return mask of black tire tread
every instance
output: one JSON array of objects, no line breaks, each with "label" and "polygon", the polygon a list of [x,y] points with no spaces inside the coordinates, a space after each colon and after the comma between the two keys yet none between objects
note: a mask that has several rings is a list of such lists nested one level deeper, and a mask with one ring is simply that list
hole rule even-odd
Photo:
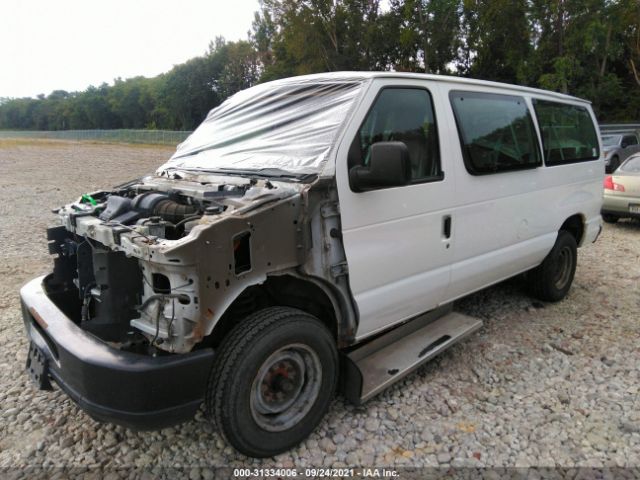
[{"label": "black tire tread", "polygon": [[246,352],[247,346],[273,325],[277,323],[282,325],[288,322],[298,322],[301,317],[305,317],[326,328],[318,319],[304,311],[290,307],[269,307],[253,313],[248,316],[232,329],[222,342],[216,357],[208,385],[205,404],[207,414],[217,427],[222,436],[230,443],[225,431],[225,421],[223,413],[223,397],[226,390],[225,386],[234,373],[234,366],[241,355]]},{"label": "black tire tread", "polygon": [[[533,296],[541,300],[551,302],[556,302],[562,299],[564,295],[559,298],[555,289],[549,280],[550,274],[550,270],[553,266],[550,258],[555,252],[557,245],[564,241],[560,237],[570,237],[572,242],[576,243],[575,238],[570,232],[564,230],[560,230],[553,249],[540,265],[529,272],[528,279],[530,290]],[[573,280],[573,276],[569,282],[569,287]]]}]

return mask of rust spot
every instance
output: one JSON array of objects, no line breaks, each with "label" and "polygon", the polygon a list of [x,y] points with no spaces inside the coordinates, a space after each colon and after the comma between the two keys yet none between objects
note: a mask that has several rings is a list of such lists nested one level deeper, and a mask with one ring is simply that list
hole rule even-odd
[{"label": "rust spot", "polygon": [[196,343],[200,341],[204,336],[203,326],[202,323],[197,323],[194,327],[192,331],[192,336]]},{"label": "rust spot", "polygon": [[192,336],[195,341],[198,342],[204,338],[205,330],[205,325],[209,324],[214,316],[214,312],[211,308],[207,308],[200,320],[194,327],[192,331]]},{"label": "rust spot", "polygon": [[47,323],[40,315],[35,309],[36,308],[30,306],[29,311],[34,319],[43,329],[47,329],[48,328],[48,324]]}]

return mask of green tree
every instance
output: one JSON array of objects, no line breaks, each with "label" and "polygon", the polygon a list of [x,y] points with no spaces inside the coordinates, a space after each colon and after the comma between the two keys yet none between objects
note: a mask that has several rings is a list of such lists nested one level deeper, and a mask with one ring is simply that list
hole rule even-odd
[{"label": "green tree", "polygon": [[461,26],[460,24],[461,4],[460,0],[391,0],[390,4],[391,14],[398,18],[399,44],[397,62],[401,70],[422,71],[429,73],[449,73],[448,65],[455,60],[458,52]]},{"label": "green tree", "polygon": [[249,42],[242,41],[225,44],[211,52],[211,55],[221,57],[217,60],[224,66],[217,77],[213,79],[213,87],[219,98],[224,99],[236,93],[241,90],[248,88],[254,85],[258,82],[260,73],[260,62],[258,53]]},{"label": "green tree", "polygon": [[638,120],[640,116],[640,4],[637,0],[414,0],[386,0],[382,9],[380,0],[263,0],[255,15],[248,41],[228,42],[218,36],[203,55],[191,59],[154,78],[137,77],[89,88],[82,92],[56,91],[36,98],[0,99],[0,128],[57,130],[75,128],[146,128],[191,129],[198,125],[210,110],[230,95],[259,82],[287,76],[336,70],[400,70],[455,74],[499,81],[537,86],[591,99],[599,118],[607,120]]},{"label": "green tree", "polygon": [[[263,62],[264,73],[260,80],[267,80],[286,76],[338,70],[362,70],[383,68],[388,67],[383,55],[380,55],[380,9],[379,0],[264,0],[261,11],[256,17],[254,24],[253,39],[261,53],[261,58],[268,58],[269,62]],[[264,39],[264,32],[270,32],[270,42],[266,43]],[[387,32],[393,36],[385,38],[387,43],[392,39],[396,32]]]},{"label": "green tree", "polygon": [[637,2],[626,0],[614,2],[607,0],[533,0],[531,8],[534,32],[533,76],[540,87],[580,96],[591,99],[598,115],[611,118],[619,117],[629,103],[628,101],[621,102],[625,96],[625,89],[632,86],[630,75],[632,69],[625,69],[625,64],[631,65],[625,58],[631,55],[626,49],[633,22],[633,12],[638,10]]},{"label": "green tree", "polygon": [[460,50],[461,54],[458,64],[460,73],[477,78],[514,83],[528,84],[527,72],[528,68],[527,63],[531,49],[530,38],[530,27],[527,17],[527,0],[494,0],[490,2],[479,0],[464,0],[462,13],[465,24],[463,44]]},{"label": "green tree", "polygon": [[250,35],[250,39],[257,54],[259,62],[259,66],[261,73],[266,69],[273,67],[275,59],[273,53],[273,38],[277,31],[276,26],[271,16],[270,11],[265,8],[261,0],[260,5],[261,10],[254,13],[254,20],[252,24],[252,30]]}]

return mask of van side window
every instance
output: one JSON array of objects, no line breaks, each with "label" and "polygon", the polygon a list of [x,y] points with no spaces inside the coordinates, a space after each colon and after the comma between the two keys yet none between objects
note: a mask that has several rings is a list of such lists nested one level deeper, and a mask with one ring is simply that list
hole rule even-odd
[{"label": "van side window", "polygon": [[524,98],[516,96],[462,91],[451,91],[450,98],[459,132],[465,166],[468,172],[474,175],[490,174],[537,167],[542,164],[538,141],[533,122]]},{"label": "van side window", "polygon": [[596,130],[588,110],[584,107],[543,100],[534,99],[533,103],[542,137],[546,165],[557,165],[582,161],[595,160],[599,158],[599,150]]},{"label": "van side window", "polygon": [[357,165],[369,165],[371,146],[376,142],[401,141],[408,147],[412,168],[412,181],[416,183],[443,178],[440,167],[439,146],[435,117],[430,93],[426,89],[416,88],[399,88],[394,87],[382,89],[369,112],[350,148],[348,164],[350,168]]}]

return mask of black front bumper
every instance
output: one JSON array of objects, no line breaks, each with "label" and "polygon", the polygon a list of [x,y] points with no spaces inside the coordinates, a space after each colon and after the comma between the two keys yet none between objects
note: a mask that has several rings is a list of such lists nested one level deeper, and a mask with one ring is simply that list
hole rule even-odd
[{"label": "black front bumper", "polygon": [[160,428],[191,419],[203,401],[214,354],[210,348],[184,354],[154,357],[122,351],[111,347],[81,329],[63,313],[47,295],[43,285],[44,277],[39,277],[26,284],[21,290],[23,316],[28,337],[45,358],[47,375],[84,410],[97,420],[115,423],[134,429],[149,429]]}]

